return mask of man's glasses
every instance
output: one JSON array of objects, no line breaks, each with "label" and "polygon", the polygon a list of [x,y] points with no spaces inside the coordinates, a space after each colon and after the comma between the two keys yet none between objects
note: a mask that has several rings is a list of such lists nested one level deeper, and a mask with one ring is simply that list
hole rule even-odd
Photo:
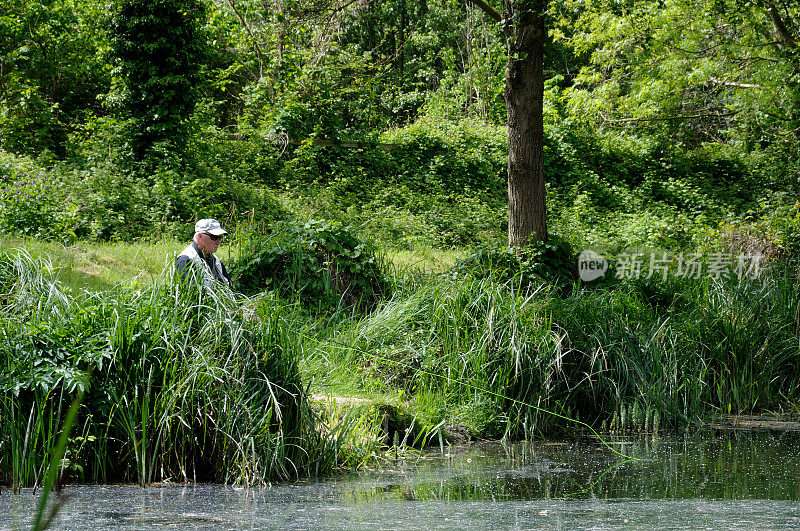
[{"label": "man's glasses", "polygon": [[212,241],[216,241],[220,240],[222,236],[220,235],[214,235],[206,233],[204,234],[209,237]]}]

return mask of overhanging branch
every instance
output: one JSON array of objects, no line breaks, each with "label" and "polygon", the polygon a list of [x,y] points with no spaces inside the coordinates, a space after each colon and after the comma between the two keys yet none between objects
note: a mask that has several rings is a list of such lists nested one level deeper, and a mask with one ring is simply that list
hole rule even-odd
[{"label": "overhanging branch", "polygon": [[723,118],[737,115],[741,111],[733,111],[725,113],[701,113],[685,115],[677,115],[664,117],[642,118],[607,119],[604,117],[600,124],[632,123],[665,121],[694,119],[703,118]]},{"label": "overhanging branch", "polygon": [[716,78],[709,78],[709,82],[710,81],[715,84],[729,87],[751,89],[763,89],[763,85],[742,83],[730,81],[721,80]]},{"label": "overhanging branch", "polygon": [[795,39],[794,39],[780,15],[777,9],[772,2],[767,2],[767,11],[774,28],[775,33],[785,46],[793,49],[798,47]]},{"label": "overhanging branch", "polygon": [[496,10],[491,6],[487,4],[484,0],[466,0],[469,2],[478,7],[486,14],[491,18],[497,22],[500,22],[502,19],[502,15]]}]

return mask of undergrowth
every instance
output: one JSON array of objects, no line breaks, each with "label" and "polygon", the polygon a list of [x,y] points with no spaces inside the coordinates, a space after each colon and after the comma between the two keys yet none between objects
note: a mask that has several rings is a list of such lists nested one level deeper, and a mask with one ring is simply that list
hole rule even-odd
[{"label": "undergrowth", "polygon": [[477,437],[530,437],[584,429],[574,419],[605,430],[644,430],[675,429],[720,413],[751,413],[789,408],[800,399],[800,346],[795,316],[799,290],[792,272],[777,264],[755,279],[625,279],[597,286],[576,284],[569,292],[544,283],[532,284],[513,278],[506,280],[468,274],[430,282],[413,293],[390,299],[372,314],[332,334],[334,342],[320,342],[306,357],[308,375],[326,386],[338,380],[348,380],[368,393],[403,394],[427,425],[464,428]]},{"label": "undergrowth", "polygon": [[324,432],[318,430],[319,417],[311,407],[296,366],[300,344],[285,321],[293,314],[284,310],[284,305],[268,296],[238,300],[227,290],[206,290],[198,282],[180,283],[169,274],[160,281],[143,287],[121,285],[109,291],[85,292],[79,296],[65,294],[50,265],[18,252],[0,260],[2,338],[0,346],[0,482],[18,487],[41,485],[69,404],[79,391],[84,394],[60,473],[68,480],[77,481],[207,481],[248,484],[327,473],[352,460],[341,449],[371,443],[351,440],[352,426],[333,424]]}]

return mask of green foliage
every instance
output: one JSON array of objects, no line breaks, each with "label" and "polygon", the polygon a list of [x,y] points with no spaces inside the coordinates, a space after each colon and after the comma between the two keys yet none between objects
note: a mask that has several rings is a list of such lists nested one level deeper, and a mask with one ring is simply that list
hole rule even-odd
[{"label": "green foliage", "polygon": [[[179,481],[200,480],[248,484],[258,484],[332,470],[345,453],[315,429],[317,421],[298,377],[296,357],[300,343],[287,326],[280,302],[264,297],[240,305],[225,291],[206,291],[199,285],[161,281],[136,290],[119,285],[115,289],[74,298],[64,293],[53,276],[52,267],[21,254],[0,259],[4,293],[0,347],[0,458],[0,482],[18,487],[40,485],[57,450],[54,444],[73,396],[84,393],[75,425],[75,443],[67,451],[71,481]],[[332,425],[332,433],[342,445],[351,444],[347,429]]]},{"label": "green foliage", "polygon": [[260,223],[267,223],[286,218],[287,214],[269,190],[233,180],[229,180],[211,170],[201,172],[201,176],[184,185],[179,192],[188,219],[214,218],[220,220],[229,220],[231,225],[236,221],[246,215],[251,222]]},{"label": "green foliage", "polygon": [[483,199],[496,198],[505,193],[505,176],[507,153],[507,133],[503,128],[468,120],[453,122],[442,120],[425,119],[404,128],[382,134],[381,141],[397,145],[390,153],[400,169],[396,178],[397,182],[413,191],[431,194],[437,192],[446,195],[453,193],[469,193]]},{"label": "green foliage", "polygon": [[0,101],[0,148],[14,153],[38,156],[48,154],[63,158],[66,154],[66,145],[70,130],[78,124],[85,113],[98,110],[98,95],[107,90],[109,70],[103,62],[99,50],[105,46],[104,36],[105,4],[98,2],[60,2],[46,0],[35,2],[10,1],[4,4],[0,25]]},{"label": "green foliage", "polygon": [[754,207],[763,191],[756,183],[757,177],[734,155],[710,148],[684,153],[667,150],[658,145],[627,141],[616,135],[600,136],[584,128],[573,125],[548,127],[545,163],[549,173],[548,194],[551,227],[575,244],[618,249],[631,245],[657,247],[675,250],[696,248],[719,220],[731,218]]},{"label": "green foliage", "polygon": [[88,215],[85,224],[80,228],[81,234],[96,240],[130,240],[153,232],[155,220],[148,216],[148,205],[152,205],[151,189],[143,182],[137,182],[125,177],[112,168],[103,167],[79,175],[84,178],[76,187],[82,191],[82,195],[85,199]]},{"label": "green foliage", "polygon": [[553,319],[567,334],[573,348],[586,354],[569,361],[570,379],[582,379],[581,375],[594,374],[592,385],[578,389],[573,397],[580,411],[591,412],[595,404],[616,402],[631,405],[638,401],[642,409],[659,410],[667,424],[686,422],[711,407],[712,411],[745,413],[775,406],[780,397],[795,396],[798,390],[795,368],[797,360],[796,324],[793,317],[797,287],[792,276],[779,268],[765,273],[759,278],[739,282],[735,279],[718,282],[707,279],[695,280],[670,277],[666,282],[657,277],[627,281],[606,289],[576,292],[573,296],[552,302]]},{"label": "green foliage", "polygon": [[310,221],[303,224],[284,222],[275,223],[268,236],[251,235],[240,248],[236,262],[230,266],[231,275],[239,289],[252,294],[268,289],[277,291],[286,298],[297,298],[306,304],[317,304],[322,307],[335,308],[342,302],[350,306],[373,306],[382,297],[388,294],[390,288],[373,245],[358,238],[349,226],[321,221]]},{"label": "green foliage", "polygon": [[281,168],[280,152],[274,143],[275,137],[264,130],[246,127],[240,128],[240,133],[235,135],[215,124],[218,107],[206,102],[198,105],[192,123],[197,133],[190,136],[188,150],[189,154],[188,161],[189,166],[200,170],[211,171],[217,174],[217,178],[260,186],[274,186],[278,181],[278,173]]},{"label": "green foliage", "polygon": [[179,160],[174,152],[161,152],[162,160],[152,167],[146,177],[130,175],[129,169],[137,166],[120,143],[125,134],[125,125],[112,118],[90,120],[74,137],[74,164],[80,168],[72,170],[75,192],[85,201],[89,213],[77,234],[98,240],[129,239],[155,234],[184,238],[196,219],[211,217],[226,221],[229,227],[245,214],[256,221],[263,222],[285,217],[285,213],[271,192],[260,184],[262,175],[269,175],[277,161],[274,149],[268,145],[264,147],[261,138],[231,140],[215,126],[204,122],[208,117],[199,112],[194,125],[203,128],[203,134],[193,137],[189,144],[191,155]]},{"label": "green foliage", "polygon": [[146,156],[156,156],[150,151],[161,143],[169,150],[177,149],[180,153],[185,143],[188,120],[192,113],[198,96],[198,82],[207,47],[202,29],[205,16],[205,3],[195,0],[168,1],[162,0],[130,1],[122,0],[116,7],[111,26],[111,53],[120,85],[116,96],[121,114],[132,119],[128,132],[134,158],[141,161]]},{"label": "green foliage", "polygon": [[527,246],[517,249],[506,247],[479,247],[465,258],[457,262],[449,274],[455,278],[469,276],[480,279],[489,278],[502,283],[510,282],[518,286],[526,287],[539,284],[543,281],[555,285],[568,285],[577,280],[577,255],[568,242],[559,236],[551,234],[546,242],[536,241]]},{"label": "green foliage", "polygon": [[293,151],[282,172],[281,183],[291,191],[299,209],[311,205],[307,217],[326,217],[361,226],[365,231],[393,246],[408,248],[418,244],[456,246],[497,239],[506,222],[507,214],[504,204],[505,136],[500,128],[471,121],[455,123],[429,120],[383,135],[380,139],[384,146],[353,148],[316,146],[309,140]]},{"label": "green foliage", "polygon": [[366,191],[376,193],[385,185],[403,187],[415,193],[435,195],[468,194],[484,199],[497,197],[505,188],[504,176],[507,142],[503,129],[470,121],[456,123],[428,120],[381,135],[380,141],[388,146],[389,150],[380,147],[355,149],[315,146],[309,141],[303,143],[286,163],[282,180],[288,186],[296,187],[311,184],[330,185],[335,193],[350,203]]},{"label": "green foliage", "polygon": [[[615,130],[627,136],[648,137],[671,147],[692,150],[708,144],[727,146],[742,154],[771,152],[773,176],[788,185],[793,178],[791,169],[785,167],[786,157],[774,157],[778,152],[793,153],[789,158],[795,158],[798,147],[796,128],[800,99],[794,77],[798,69],[797,43],[800,12],[795,4],[787,4],[780,9],[767,2],[739,2],[732,0],[668,0],[661,2],[636,2],[625,5],[601,0],[580,5],[580,9],[563,9],[564,16],[555,33],[557,39],[589,59],[563,94],[569,115],[586,119],[606,130]],[[577,2],[570,0],[567,5],[578,8]]]},{"label": "green foliage", "polygon": [[0,156],[0,226],[4,232],[45,239],[60,239],[74,238],[84,205],[82,200],[75,195],[71,185],[55,172],[44,171],[31,162],[21,158],[5,157]]},{"label": "green foliage", "polygon": [[[292,2],[270,7],[255,0],[237,0],[228,4],[117,1],[110,13],[103,4],[12,3],[0,26],[3,69],[0,73],[0,127],[5,149],[37,155],[45,165],[56,156],[92,211],[75,234],[105,239],[134,237],[152,232],[175,234],[195,216],[275,210],[257,187],[280,187],[302,218],[338,219],[393,247],[462,246],[501,241],[506,227],[506,135],[502,97],[505,45],[501,29],[470,4],[397,0],[365,6],[320,4],[311,10]],[[795,59],[774,52],[752,58],[743,70],[730,61],[759,41],[770,23],[762,6],[694,0],[659,4],[561,3],[550,12],[554,41],[546,44],[546,107],[545,170],[549,183],[550,226],[572,241],[616,248],[640,244],[687,247],[698,245],[716,221],[734,219],[766,200],[776,209],[794,203],[797,144],[791,131],[792,107],[777,109],[773,95],[796,93],[772,71],[788,72]],[[313,146],[313,139],[361,143],[361,148]],[[687,120],[652,120],[671,113],[688,114]],[[652,39],[643,27],[668,27]],[[780,14],[788,22],[796,19],[793,7]],[[708,18],[687,17],[697,11]]]},{"label": "green foliage", "polygon": [[375,189],[377,182],[389,179],[398,172],[397,166],[391,155],[379,146],[351,149],[347,148],[314,146],[311,141],[306,141],[292,154],[292,158],[286,161],[282,171],[281,183],[293,189],[306,188],[310,185],[316,185],[324,187],[344,205],[349,205],[361,200]]}]

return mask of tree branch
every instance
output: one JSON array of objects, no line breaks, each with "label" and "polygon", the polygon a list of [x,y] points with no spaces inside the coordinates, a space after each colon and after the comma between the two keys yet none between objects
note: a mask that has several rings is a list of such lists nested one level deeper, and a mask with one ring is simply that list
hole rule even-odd
[{"label": "tree branch", "polygon": [[775,30],[776,34],[780,39],[783,44],[791,48],[797,48],[797,43],[787,28],[784,22],[773,3],[774,2],[767,2],[767,12]]},{"label": "tree branch", "polygon": [[487,4],[484,0],[466,0],[470,3],[478,7],[486,14],[491,18],[497,22],[500,22],[502,19],[502,15],[495,9],[491,6]]},{"label": "tree branch", "polygon": [[742,88],[749,88],[747,89],[753,88],[760,89],[765,88],[761,85],[741,83],[729,81],[726,81],[714,78],[709,78],[709,81],[715,84],[729,87]]},{"label": "tree branch", "polygon": [[264,64],[263,55],[258,40],[254,34],[244,15],[238,9],[234,0],[228,0],[228,4],[241,23],[248,35],[251,39],[259,62],[259,79],[263,77],[263,70]]},{"label": "tree branch", "polygon": [[740,111],[732,111],[725,113],[700,113],[689,115],[678,115],[665,117],[643,118],[606,119],[603,117],[601,124],[630,123],[663,121],[695,119],[700,118],[721,118],[733,116],[739,114]]}]

